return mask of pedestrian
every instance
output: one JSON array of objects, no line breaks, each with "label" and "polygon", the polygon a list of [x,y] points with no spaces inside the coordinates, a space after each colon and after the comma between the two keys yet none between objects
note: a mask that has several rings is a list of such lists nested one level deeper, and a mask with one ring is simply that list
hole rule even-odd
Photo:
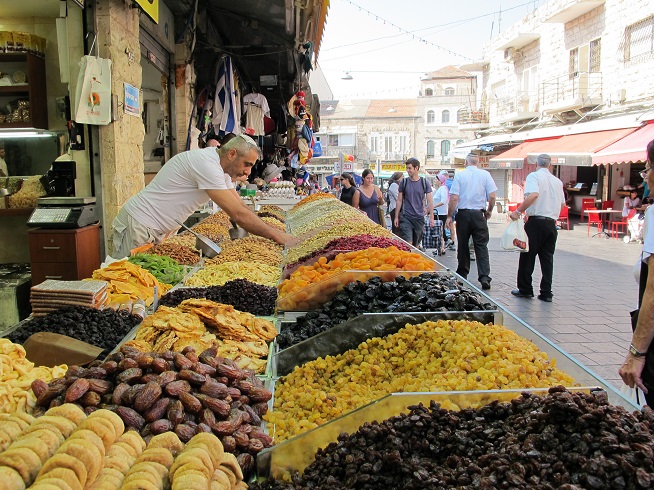
[{"label": "pedestrian", "polygon": [[436,179],[434,179],[434,187],[435,191],[433,196],[434,214],[434,219],[441,222],[441,231],[442,239],[440,243],[440,250],[434,253],[437,255],[445,255],[445,222],[447,221],[447,217],[449,200],[449,193],[446,184],[446,177],[443,175],[438,175]]},{"label": "pedestrian", "polygon": [[[446,239],[445,247],[450,250],[456,251],[456,232],[455,228],[456,216],[456,210],[452,217],[452,221],[447,227],[444,222],[444,227]],[[442,170],[439,174],[439,179],[441,176],[446,179],[445,184],[448,194],[448,208],[449,206],[449,201],[450,191],[453,179],[447,170]]]},{"label": "pedestrian", "polygon": [[365,169],[362,173],[363,182],[354,194],[352,201],[352,206],[364,212],[373,222],[385,226],[385,223],[381,223],[380,216],[379,207],[384,205],[384,199],[380,188],[373,183],[374,179],[374,173],[369,169]]},{"label": "pedestrian", "polygon": [[389,181],[389,185],[388,189],[387,194],[388,213],[391,219],[391,230],[394,235],[399,235],[399,228],[395,226],[393,218],[397,204],[397,200],[399,193],[399,186],[404,178],[404,173],[400,171],[393,173]]},{"label": "pedestrian", "polygon": [[399,185],[397,202],[395,212],[394,225],[399,228],[399,236],[416,247],[420,247],[424,230],[425,206],[429,217],[429,227],[434,227],[434,214],[431,184],[423,177],[419,176],[420,162],[415,158],[409,158],[405,163],[408,178],[404,178]]},{"label": "pedestrian", "polygon": [[450,194],[447,225],[451,224],[453,213],[456,209],[456,231],[458,240],[457,253],[458,266],[457,273],[466,279],[470,270],[470,253],[469,240],[472,236],[476,256],[478,279],[483,289],[487,290],[491,288],[490,263],[488,250],[489,234],[487,221],[491,216],[495,204],[497,187],[488,171],[477,168],[479,157],[471,153],[466,156],[465,169],[455,175]]},{"label": "pedestrian", "polygon": [[552,283],[554,259],[554,255],[558,233],[556,227],[556,221],[565,205],[565,198],[562,181],[553,175],[550,170],[551,158],[548,154],[540,154],[537,159],[537,171],[528,174],[524,188],[525,200],[509,215],[512,220],[517,220],[524,212],[527,216],[527,221],[524,228],[528,238],[528,251],[520,253],[519,264],[517,276],[517,289],[512,290],[511,294],[517,297],[533,297],[532,277],[537,256],[539,260],[542,274],[538,299],[547,302],[552,302]]},{"label": "pedestrian", "polygon": [[182,222],[211,199],[216,204],[246,231],[272,240],[285,246],[297,242],[294,237],[268,225],[244,205],[234,188],[233,180],[248,176],[260,154],[257,144],[249,136],[241,134],[219,148],[212,147],[178,153],[167,162],[148,185],[125,203],[112,223],[115,258],[127,257],[132,249],[148,243],[158,243],[179,229],[178,221]]},{"label": "pedestrian", "polygon": [[640,207],[641,201],[638,196],[638,192],[635,188],[630,191],[630,196],[626,197],[625,196],[622,213],[622,217],[626,217],[629,216],[631,210]]},{"label": "pedestrian", "polygon": [[[654,274],[648,272],[650,266],[654,267],[654,207],[650,206],[645,212],[644,239],[643,250],[640,261],[639,300],[639,309],[632,313],[632,328],[635,328],[628,353],[619,373],[625,384],[632,388],[637,387],[643,391],[648,406],[654,409],[654,345],[652,341],[654,337]],[[654,173],[651,168],[654,163],[654,139],[647,146],[647,163],[645,169],[641,174],[647,182],[649,188],[654,188]]]},{"label": "pedestrian", "polygon": [[354,179],[351,174],[347,173],[343,173],[340,177],[341,188],[340,199],[343,202],[349,205],[352,205],[353,198],[356,191],[356,185]]}]

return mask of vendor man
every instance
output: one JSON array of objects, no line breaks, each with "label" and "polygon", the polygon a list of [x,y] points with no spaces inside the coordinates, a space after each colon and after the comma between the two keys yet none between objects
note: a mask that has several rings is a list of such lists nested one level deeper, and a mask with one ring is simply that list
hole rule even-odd
[{"label": "vendor man", "polygon": [[294,237],[266,224],[244,204],[236,192],[232,181],[248,175],[259,156],[259,148],[253,139],[246,135],[239,135],[218,148],[211,147],[179,153],[169,160],[146,187],[127,201],[112,223],[114,254],[116,258],[127,257],[132,249],[147,243],[159,243],[178,229],[179,225],[175,220],[182,222],[210,199],[215,203],[246,231],[267,238],[284,245],[294,243]]}]

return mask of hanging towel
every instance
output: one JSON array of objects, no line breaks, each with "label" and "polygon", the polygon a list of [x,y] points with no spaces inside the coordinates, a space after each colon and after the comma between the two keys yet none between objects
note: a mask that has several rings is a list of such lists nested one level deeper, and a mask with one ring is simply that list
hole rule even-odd
[{"label": "hanging towel", "polygon": [[238,108],[237,107],[235,98],[234,77],[232,66],[232,61],[229,56],[225,56],[219,64],[217,80],[215,91],[214,108],[212,123],[216,132],[240,134],[239,117],[236,113]]}]

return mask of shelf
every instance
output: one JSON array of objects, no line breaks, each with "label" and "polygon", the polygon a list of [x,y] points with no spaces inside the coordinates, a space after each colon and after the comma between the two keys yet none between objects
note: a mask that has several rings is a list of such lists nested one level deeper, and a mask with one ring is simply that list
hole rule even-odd
[{"label": "shelf", "polygon": [[18,123],[0,123],[0,129],[35,129],[34,127],[30,126],[30,123],[20,122],[16,122]]},{"label": "shelf", "polygon": [[11,95],[16,94],[29,94],[29,85],[12,85],[8,86],[0,86],[0,95],[7,94]]},{"label": "shelf", "polygon": [[0,209],[0,217],[15,216],[29,216],[34,210],[34,208],[10,208],[8,209]]}]

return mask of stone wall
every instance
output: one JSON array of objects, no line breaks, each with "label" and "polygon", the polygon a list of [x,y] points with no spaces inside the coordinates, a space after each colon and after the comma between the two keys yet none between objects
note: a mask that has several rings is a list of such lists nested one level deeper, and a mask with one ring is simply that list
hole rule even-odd
[{"label": "stone wall", "polygon": [[126,200],[144,188],[143,143],[145,131],[141,118],[125,114],[123,104],[124,82],[140,89],[142,77],[140,59],[138,9],[130,7],[121,0],[96,0],[96,17],[98,29],[98,41],[100,48],[100,57],[112,59],[112,93],[118,95],[118,110],[113,123],[100,127],[100,157],[102,181],[104,235],[107,255],[113,250],[111,238],[111,223]]}]

